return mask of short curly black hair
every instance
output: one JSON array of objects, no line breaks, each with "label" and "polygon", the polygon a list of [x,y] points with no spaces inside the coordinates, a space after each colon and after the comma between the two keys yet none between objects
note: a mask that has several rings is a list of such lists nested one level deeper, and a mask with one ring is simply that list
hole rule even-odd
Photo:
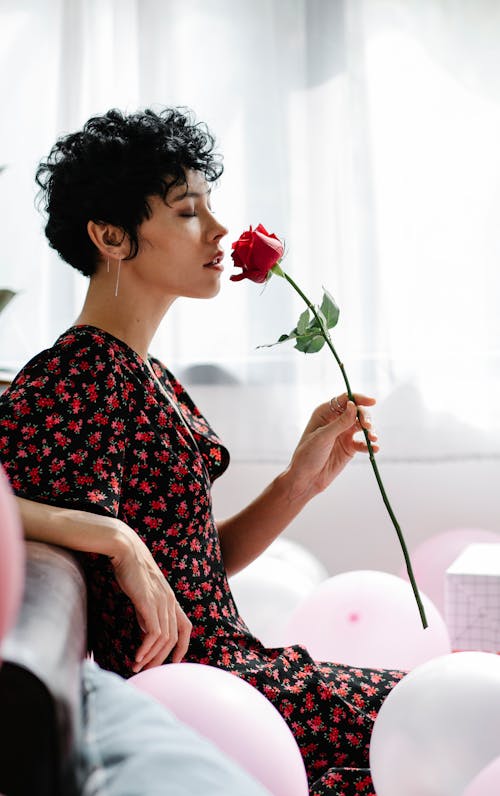
[{"label": "short curly black hair", "polygon": [[221,155],[214,153],[214,138],[204,123],[197,122],[189,108],[166,108],[157,113],[150,109],[129,114],[113,109],[86,122],[82,130],[62,137],[57,141],[46,159],[41,161],[36,171],[36,181],[39,186],[39,203],[47,213],[45,232],[50,244],[65,261],[88,277],[95,273],[99,253],[87,234],[87,224],[90,219],[98,223],[109,223],[121,228],[130,241],[129,259],[135,257],[139,248],[137,230],[142,221],[150,217],[149,196],[158,195],[165,199],[169,189],[176,184],[186,184],[186,169],[200,171],[208,182],[217,181],[223,170]]}]

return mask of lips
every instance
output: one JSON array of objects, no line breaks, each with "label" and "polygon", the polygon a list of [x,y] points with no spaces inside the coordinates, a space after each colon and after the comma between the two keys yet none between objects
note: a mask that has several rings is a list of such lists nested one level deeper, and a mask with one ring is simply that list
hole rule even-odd
[{"label": "lips", "polygon": [[223,257],[223,252],[219,252],[209,263],[205,263],[203,267],[208,268],[213,268],[222,272],[223,268],[221,264]]}]

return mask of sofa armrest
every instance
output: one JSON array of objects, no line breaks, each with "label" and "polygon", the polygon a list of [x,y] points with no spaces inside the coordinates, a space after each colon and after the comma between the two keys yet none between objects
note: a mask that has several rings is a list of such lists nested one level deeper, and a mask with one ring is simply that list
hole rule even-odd
[{"label": "sofa armrest", "polygon": [[81,688],[80,665],[86,649],[86,588],[82,571],[74,555],[65,549],[29,540],[26,544],[26,576],[23,600],[16,624],[3,641],[0,651],[1,664],[0,671],[0,792],[12,796],[55,796],[71,792],[73,750],[80,730],[80,706]]}]

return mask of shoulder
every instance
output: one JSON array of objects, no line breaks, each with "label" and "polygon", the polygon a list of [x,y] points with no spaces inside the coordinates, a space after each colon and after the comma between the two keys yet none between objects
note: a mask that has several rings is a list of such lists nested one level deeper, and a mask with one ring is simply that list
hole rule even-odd
[{"label": "shoulder", "polygon": [[134,370],[140,366],[115,338],[92,327],[72,327],[62,334],[52,346],[39,352],[22,368],[1,398],[2,403],[14,403],[21,407],[23,402],[36,400],[42,408],[48,409],[54,401],[59,404],[77,399],[90,403],[105,403],[111,410],[132,397],[137,388],[137,381],[134,377]]}]

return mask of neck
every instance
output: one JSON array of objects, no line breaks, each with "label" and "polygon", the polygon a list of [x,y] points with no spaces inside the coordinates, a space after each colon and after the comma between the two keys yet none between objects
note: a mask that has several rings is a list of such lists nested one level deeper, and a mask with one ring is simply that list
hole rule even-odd
[{"label": "neck", "polygon": [[128,279],[123,277],[123,264],[117,296],[114,295],[115,287],[115,278],[105,271],[101,271],[97,274],[91,277],[85,301],[81,312],[75,321],[75,325],[88,324],[106,331],[129,345],[142,359],[146,360],[151,341],[160,323],[175,297],[150,294],[146,295]]}]

